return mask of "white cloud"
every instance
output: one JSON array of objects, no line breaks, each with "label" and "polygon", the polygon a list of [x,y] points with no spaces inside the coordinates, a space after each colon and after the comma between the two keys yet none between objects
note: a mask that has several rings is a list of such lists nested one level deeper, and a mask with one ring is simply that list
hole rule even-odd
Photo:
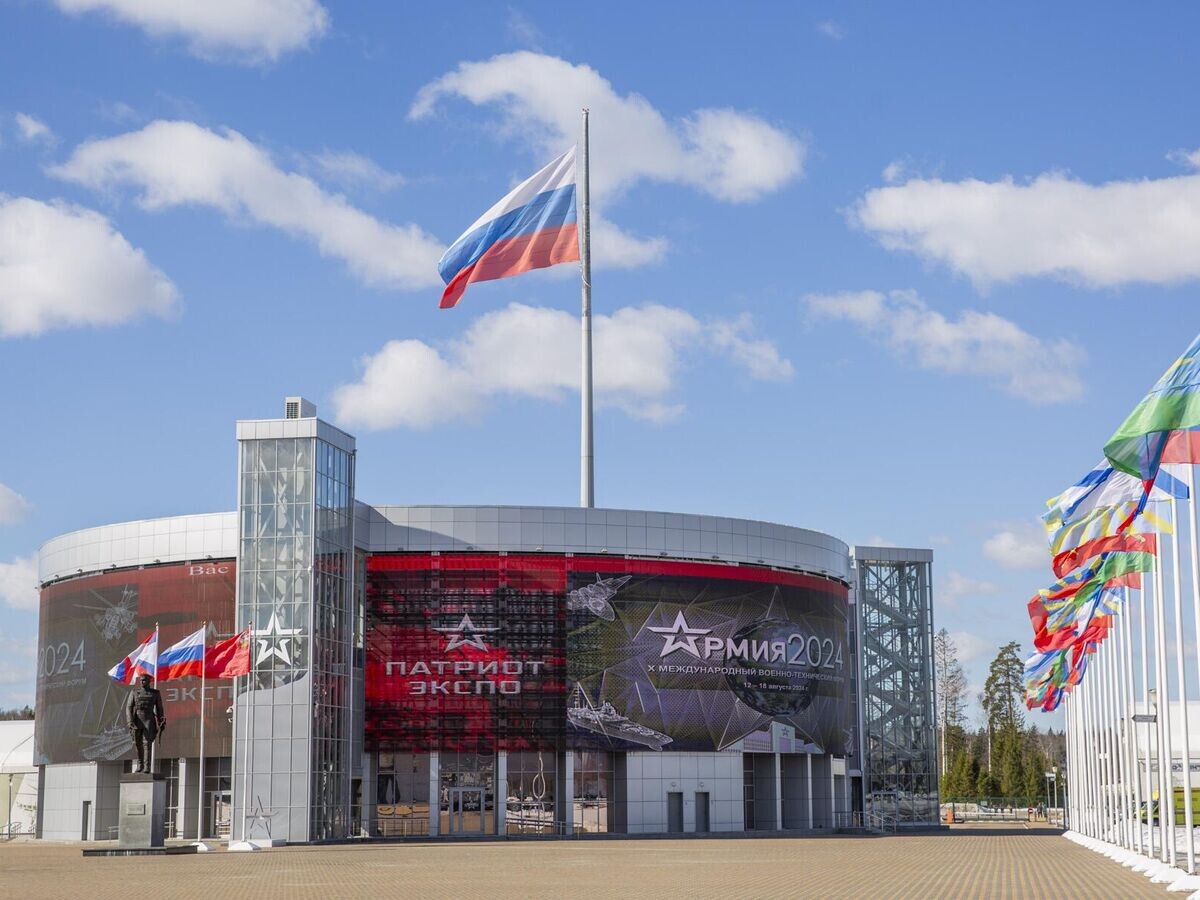
[{"label": "white cloud", "polygon": [[143,252],[130,245],[105,217],[91,210],[59,202],[48,203],[28,198],[10,198],[0,194],[0,337],[33,336],[54,328],[84,325],[113,325],[146,314],[164,316],[176,311],[180,298],[174,283],[147,261]]},{"label": "white cloud", "polygon": [[897,543],[877,534],[868,538],[863,546],[886,548],[891,548],[898,547]]},{"label": "white cloud", "polygon": [[545,40],[542,32],[530,18],[518,9],[509,6],[506,19],[506,32],[510,40],[517,45],[533,50],[538,50],[540,44]]},{"label": "white cloud", "polygon": [[966,664],[979,658],[993,649],[993,644],[969,632],[963,631],[957,631],[950,634],[957,650],[957,659],[960,664]]},{"label": "white cloud", "polygon": [[1005,568],[1014,570],[1047,569],[1050,562],[1044,531],[1038,524],[1025,523],[1008,529],[1002,530],[987,539],[983,545],[983,552],[986,557]]},{"label": "white cloud", "polygon": [[1187,167],[1200,169],[1200,149],[1189,151],[1181,149],[1177,149],[1168,153],[1167,158],[1172,161]]},{"label": "white cloud", "polygon": [[994,584],[986,581],[969,578],[956,571],[950,571],[940,584],[935,581],[934,588],[934,597],[936,601],[953,609],[958,607],[961,600],[981,596],[993,595],[999,593],[999,588]]},{"label": "white cloud", "polygon": [[189,204],[215,207],[233,221],[246,220],[310,240],[322,254],[343,260],[357,277],[371,286],[410,289],[441,285],[435,269],[444,247],[416,225],[390,225],[352,206],[344,197],[326,192],[309,177],[277,168],[269,153],[230,128],[217,133],[190,122],[158,120],[139,131],[80,144],[67,162],[49,170],[52,175],[100,190],[128,186],[140,191],[137,201],[144,209],[156,211]]},{"label": "white cloud", "polygon": [[207,60],[255,63],[274,61],[287,52],[305,47],[325,33],[329,25],[329,14],[317,0],[154,0],[53,0],[60,10],[71,15],[98,12],[141,29],[154,38],[182,38],[193,55]]},{"label": "white cloud", "polygon": [[0,563],[0,601],[16,609],[33,611],[38,609],[38,575],[36,553],[25,557],[19,557],[8,563]]},{"label": "white cloud", "polygon": [[892,184],[902,179],[907,171],[908,165],[907,161],[902,159],[892,160],[882,171],[881,176],[887,184]]},{"label": "white cloud", "polygon": [[743,314],[737,320],[715,322],[711,327],[711,340],[715,346],[727,352],[733,360],[745,368],[757,379],[782,381],[791,379],[794,374],[794,369],[791,363],[780,355],[777,347],[770,340],[747,338],[747,334],[752,328],[752,320],[748,314]]},{"label": "white cloud", "polygon": [[1008,177],[994,182],[973,179],[951,182],[934,179],[912,179],[903,184],[869,190],[851,212],[851,218],[889,248],[908,251],[962,273],[980,285],[1029,277],[1045,277],[1092,286],[1113,286],[1137,282],[1168,284],[1200,278],[1200,255],[1194,251],[1200,243],[1200,173],[1157,179],[1143,179],[1092,184],[1052,171],[1022,183]]},{"label": "white cloud", "polygon": [[845,28],[839,24],[831,20],[825,20],[820,22],[816,26],[816,30],[824,36],[834,40],[840,40],[844,38],[846,34]]},{"label": "white cloud", "polygon": [[[363,358],[361,381],[336,388],[333,397],[337,420],[345,425],[374,430],[395,427],[426,428],[442,422],[472,417],[491,397],[516,396],[555,400],[579,389],[579,319],[564,311],[515,304],[483,315],[470,326],[462,338],[439,349],[418,340],[391,340],[378,353]],[[777,379],[790,375],[791,367],[767,342],[748,338],[748,320],[702,322],[684,310],[655,305],[621,308],[611,315],[594,317],[594,386],[598,404],[616,407],[637,418],[663,422],[681,413],[684,407],[675,396],[678,377],[687,355],[698,350],[725,357],[746,369],[752,377]]]},{"label": "white cloud", "polygon": [[47,145],[52,145],[56,143],[56,138],[52,130],[42,121],[28,114],[18,112],[14,117],[19,137],[24,143],[39,143]]},{"label": "white cloud", "polygon": [[327,150],[314,156],[313,159],[327,179],[345,186],[366,186],[381,191],[391,191],[404,185],[406,180],[402,175],[385,169],[371,159],[351,151],[331,151]]},{"label": "white cloud", "polygon": [[25,517],[32,508],[31,504],[21,495],[4,484],[0,484],[0,525],[15,524]]},{"label": "white cloud", "polygon": [[811,296],[805,298],[808,310],[815,317],[848,321],[884,342],[896,355],[913,361],[919,368],[948,374],[981,376],[1001,385],[1007,393],[1038,405],[1076,401],[1085,389],[1079,373],[1085,352],[1068,340],[1044,341],[1026,332],[1012,322],[992,313],[965,310],[954,321],[931,309],[911,291],[893,291],[886,295],[875,290]]},{"label": "white cloud", "polygon": [[[644,180],[687,185],[726,202],[749,202],[777,190],[802,174],[806,148],[798,138],[756,116],[728,108],[703,108],[672,122],[638,94],[621,95],[594,69],[548,55],[522,51],[467,63],[423,87],[410,108],[410,119],[430,116],[446,97],[460,97],[477,106],[499,107],[501,136],[523,142],[543,162],[579,140],[581,107],[589,107],[592,119],[591,146],[594,158],[604,162],[591,170],[592,200],[600,210],[633,183]],[[657,259],[665,248],[660,240],[656,247],[626,257],[628,261]],[[594,262],[601,265],[605,260],[598,247]]]}]

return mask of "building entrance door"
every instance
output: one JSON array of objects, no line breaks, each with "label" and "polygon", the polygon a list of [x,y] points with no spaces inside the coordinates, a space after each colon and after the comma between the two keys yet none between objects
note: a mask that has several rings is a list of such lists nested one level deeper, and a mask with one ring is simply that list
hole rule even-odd
[{"label": "building entrance door", "polygon": [[450,789],[450,833],[459,835],[480,834],[484,833],[484,794],[482,788],[472,787]]},{"label": "building entrance door", "polygon": [[210,795],[210,804],[208,828],[209,835],[217,837],[226,837],[230,834],[232,809],[230,791],[218,791]]}]

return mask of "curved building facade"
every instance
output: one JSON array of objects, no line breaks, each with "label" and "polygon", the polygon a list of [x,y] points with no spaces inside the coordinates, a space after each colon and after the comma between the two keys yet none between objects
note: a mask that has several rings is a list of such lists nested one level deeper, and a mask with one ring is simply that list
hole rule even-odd
[{"label": "curved building facade", "polygon": [[[49,540],[42,551],[35,762],[41,767],[39,829],[44,838],[110,837],[116,822],[116,784],[133,750],[122,716],[127,690],[106,673],[157,626],[161,649],[204,626],[213,641],[252,627],[251,674],[234,680],[181,679],[160,683],[169,720],[156,762],[167,778],[170,833],[300,842],[360,836],[380,838],[833,829],[865,808],[911,823],[932,823],[937,811],[930,679],[929,551],[872,550],[861,567],[848,544],[821,532],[751,520],[631,510],[504,506],[372,506],[355,500],[355,439],[316,418],[310,405],[295,397],[284,419],[239,422],[238,504],[235,512],[167,518],[84,529]],[[879,635],[862,633],[864,598],[880,608],[880,572],[916,572],[905,618],[871,613]],[[903,653],[886,672],[887,647],[901,631],[909,635]],[[861,597],[860,570],[872,573],[871,598]],[[864,652],[877,685],[862,685]]]}]

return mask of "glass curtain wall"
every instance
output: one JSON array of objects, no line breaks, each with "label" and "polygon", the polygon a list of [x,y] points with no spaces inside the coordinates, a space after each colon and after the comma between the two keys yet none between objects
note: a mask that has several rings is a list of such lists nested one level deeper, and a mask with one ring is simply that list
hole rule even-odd
[{"label": "glass curtain wall", "polygon": [[375,835],[386,837],[399,837],[429,834],[429,798],[430,755],[426,754],[380,752],[378,758]]},{"label": "glass curtain wall", "polygon": [[926,551],[888,551],[875,557],[857,557],[858,576],[859,647],[862,670],[860,688],[863,699],[865,808],[895,819],[899,825],[937,822],[937,777],[932,666],[931,555]]},{"label": "glass curtain wall", "polygon": [[507,756],[507,774],[506,833],[511,834],[555,834],[559,829],[555,817],[556,754],[552,752],[510,752]]},{"label": "glass curtain wall", "polygon": [[237,837],[310,840],[309,818],[312,765],[308,740],[313,709],[309,671],[312,624],[313,499],[315,439],[309,438],[241,440],[241,481],[239,493],[239,516],[238,621],[253,624],[252,671],[247,679],[238,679],[237,771],[249,770],[249,780],[235,785],[237,806],[243,821],[236,823]]},{"label": "glass curtain wall", "polygon": [[312,624],[313,723],[312,738],[312,839],[316,840],[347,836],[351,812],[350,765],[353,704],[351,671],[356,639],[354,576],[355,563],[353,537],[354,455],[320,439],[316,440],[315,517]]},{"label": "glass curtain wall", "polygon": [[606,833],[612,831],[612,808],[613,786],[615,782],[613,754],[605,751],[575,750],[573,762],[573,828],[575,833]]}]

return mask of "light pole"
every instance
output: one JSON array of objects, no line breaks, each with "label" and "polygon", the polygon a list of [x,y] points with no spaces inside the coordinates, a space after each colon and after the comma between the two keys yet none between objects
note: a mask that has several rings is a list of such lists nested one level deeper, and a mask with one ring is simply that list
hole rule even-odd
[{"label": "light pole", "polygon": [[1054,788],[1054,806],[1057,810],[1059,803],[1059,797],[1058,774],[1059,770],[1058,766],[1053,766],[1052,768]]}]

